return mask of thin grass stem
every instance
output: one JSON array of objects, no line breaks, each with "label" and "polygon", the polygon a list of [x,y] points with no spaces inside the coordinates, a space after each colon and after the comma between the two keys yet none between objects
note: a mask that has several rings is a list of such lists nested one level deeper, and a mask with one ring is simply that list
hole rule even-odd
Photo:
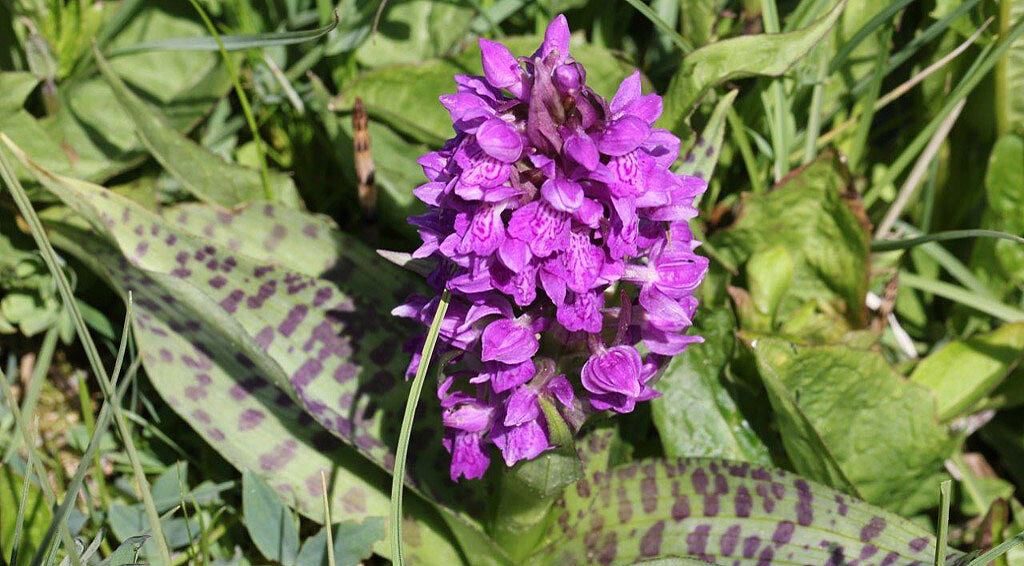
[{"label": "thin grass stem", "polygon": [[404,562],[402,542],[402,514],[405,470],[409,444],[413,422],[425,379],[439,334],[441,325],[450,300],[450,293],[446,288],[442,294],[422,350],[419,365],[411,387],[404,414],[396,453],[391,490],[391,523],[390,527],[392,559],[395,566],[403,566]]}]

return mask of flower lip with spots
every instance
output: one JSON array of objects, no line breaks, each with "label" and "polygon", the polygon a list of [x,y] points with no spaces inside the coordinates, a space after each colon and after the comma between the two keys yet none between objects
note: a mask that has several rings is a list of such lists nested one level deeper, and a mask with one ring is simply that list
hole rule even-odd
[{"label": "flower lip with spots", "polygon": [[[640,72],[627,76],[609,101],[588,86],[586,69],[571,56],[569,25],[564,15],[550,22],[540,47],[530,56],[517,56],[498,41],[479,40],[484,76],[456,75],[456,93],[441,96],[441,103],[450,114],[455,136],[418,160],[428,181],[413,191],[429,210],[409,220],[423,240],[413,257],[435,265],[427,281],[438,292],[449,289],[452,299],[439,336],[439,359],[445,360],[444,381],[438,391],[444,411],[445,447],[452,454],[451,479],[482,477],[490,465],[492,448],[498,449],[506,466],[534,458],[552,447],[547,418],[562,418],[576,430],[589,415],[602,411],[628,412],[657,394],[650,384],[664,363],[701,338],[688,334],[697,305],[693,294],[709,267],[685,223],[697,215],[693,200],[707,188],[702,179],[674,174],[670,168],[679,156],[680,141],[671,132],[655,127],[663,105],[658,94],[643,94]],[[393,312],[429,327],[439,300],[414,297]],[[557,408],[557,414],[540,410],[542,403]],[[420,361],[414,354],[409,375]]]}]

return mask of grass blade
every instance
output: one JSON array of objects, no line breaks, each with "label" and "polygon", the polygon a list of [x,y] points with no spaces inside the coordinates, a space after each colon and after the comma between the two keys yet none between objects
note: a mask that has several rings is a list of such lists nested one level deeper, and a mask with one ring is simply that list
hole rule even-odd
[{"label": "grass blade", "polygon": [[1004,232],[980,229],[970,229],[968,230],[955,230],[939,232],[918,237],[896,240],[872,240],[871,245],[871,251],[880,252],[909,249],[930,242],[954,240],[972,238],[989,238],[1004,239],[1024,244],[1024,238]]},{"label": "grass blade", "polygon": [[[18,553],[21,542],[24,524],[25,509],[27,506],[30,482],[32,471],[31,467],[26,469],[24,477],[15,524],[13,535],[10,564],[17,566],[18,562]],[[2,560],[2,555],[0,555],[0,560]]]},{"label": "grass blade", "polygon": [[1013,26],[1009,33],[994,46],[990,45],[986,47],[951,93],[943,107],[900,155],[877,183],[872,186],[864,195],[864,206],[869,207],[877,200],[880,189],[894,181],[924,147],[930,137],[956,106],[971,93],[1015,41],[1024,34],[1024,19]]},{"label": "grass blade", "polygon": [[[7,149],[16,150],[14,144],[4,135],[0,133],[0,140],[9,147],[0,149],[0,176],[8,187],[19,210],[29,227],[32,236],[42,256],[54,279],[65,306],[69,312],[92,371],[99,382],[102,392],[107,399],[115,399],[116,391],[102,363],[99,352],[85,323],[66,275],[60,267],[60,261],[25,191],[15,175],[7,156]],[[149,487],[127,420],[121,412],[119,406],[114,406],[112,410],[117,427],[127,452],[153,534],[155,538],[162,564],[170,564],[170,554]]]},{"label": "grass blade", "polygon": [[1003,555],[1013,547],[1020,544],[1024,544],[1024,532],[1021,532],[993,548],[980,555],[969,562],[966,566],[986,566],[999,557]]},{"label": "grass blade", "polygon": [[879,12],[873,17],[850,38],[840,49],[833,58],[828,67],[828,74],[835,73],[845,64],[849,57],[856,48],[875,31],[914,0],[899,0],[894,2]]},{"label": "grass blade", "polygon": [[412,426],[416,410],[442,322],[450,300],[450,293],[446,288],[442,294],[423,347],[419,365],[410,390],[405,409],[396,453],[392,479],[391,500],[391,548],[394,566],[400,566],[404,564],[402,545],[402,511],[405,469]]},{"label": "grass blade", "polygon": [[1024,321],[1024,311],[955,285],[931,279],[904,271],[900,271],[899,275],[901,284],[942,297],[964,305],[1007,322],[1013,322]]},{"label": "grass blade", "polygon": [[[23,398],[21,411],[25,416],[34,414],[37,402],[56,347],[59,330],[54,326],[45,335],[37,357],[27,389]],[[7,463],[16,451],[17,443],[11,443],[0,461],[0,465]]]},{"label": "grass blade", "polygon": [[[33,469],[41,487],[45,499],[48,505],[52,507],[56,500],[56,495],[49,481],[46,471],[35,452],[33,437],[12,393],[10,383],[4,371],[0,369],[0,389],[2,389],[2,395],[6,400],[25,445],[30,469]],[[74,552],[75,544],[66,525],[62,522],[53,521],[50,525],[59,527],[63,545],[68,549],[69,555],[73,556],[74,566],[82,566]],[[48,544],[39,547],[37,551],[37,557],[43,553]]]},{"label": "grass blade", "polygon": [[966,99],[961,99],[953,108],[947,117],[942,121],[915,164],[900,190],[896,198],[880,222],[875,233],[875,238],[884,239],[914,195],[930,164],[937,154],[943,142],[956,122],[965,105]]},{"label": "grass blade", "polygon": [[[788,161],[789,152],[788,123],[786,116],[789,106],[783,87],[781,78],[772,80],[770,88],[772,118],[769,122],[771,134],[774,160],[773,167],[774,180],[777,184],[789,170]],[[764,27],[766,34],[776,34],[780,32],[779,18],[775,0],[762,0],[761,4],[763,16]]]},{"label": "grass blade", "polygon": [[275,201],[275,195],[271,185],[269,171],[266,160],[265,150],[253,112],[247,96],[242,88],[238,73],[233,60],[227,50],[221,36],[204,10],[197,0],[189,0],[203,21],[208,31],[216,42],[232,82],[241,107],[252,136],[257,161],[266,198],[271,201]]},{"label": "grass blade", "polygon": [[695,47],[671,26],[659,17],[657,13],[649,6],[640,0],[626,0],[629,4],[651,22],[657,29],[663,33],[677,46],[678,46],[684,55],[693,51]]},{"label": "grass blade", "polygon": [[135,53],[157,51],[198,51],[207,52],[224,50],[233,51],[292,45],[315,40],[325,36],[337,27],[339,21],[336,13],[333,21],[328,25],[313,30],[252,34],[238,34],[222,35],[219,42],[216,36],[186,37],[171,38],[128,45],[114,49],[107,53],[108,58]]}]

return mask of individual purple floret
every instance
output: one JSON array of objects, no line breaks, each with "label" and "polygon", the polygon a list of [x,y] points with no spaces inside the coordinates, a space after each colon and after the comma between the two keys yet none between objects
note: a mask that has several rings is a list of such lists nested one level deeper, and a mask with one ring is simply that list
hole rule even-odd
[{"label": "individual purple floret", "polygon": [[[642,93],[639,71],[625,79],[609,103],[586,85],[586,70],[569,55],[570,32],[564,15],[550,23],[539,51],[528,57],[516,57],[501,43],[480,39],[484,76],[455,76],[458,92],[440,97],[452,120],[456,136],[419,160],[428,181],[414,191],[429,212],[409,219],[423,240],[413,257],[437,261],[427,281],[438,291],[449,289],[452,299],[440,330],[438,353],[446,377],[437,390],[444,410],[445,446],[452,456],[451,479],[482,477],[490,463],[490,444],[497,446],[507,466],[533,458],[552,447],[547,418],[559,417],[575,429],[593,411],[631,412],[639,402],[658,396],[651,382],[669,358],[702,338],[686,334],[698,304],[693,294],[708,268],[686,223],[698,214],[692,201],[707,188],[703,180],[670,172],[681,143],[671,132],[653,127],[663,108],[659,95]],[[429,326],[440,300],[414,296],[393,312]],[[408,374],[413,375],[421,360],[414,354]]]}]

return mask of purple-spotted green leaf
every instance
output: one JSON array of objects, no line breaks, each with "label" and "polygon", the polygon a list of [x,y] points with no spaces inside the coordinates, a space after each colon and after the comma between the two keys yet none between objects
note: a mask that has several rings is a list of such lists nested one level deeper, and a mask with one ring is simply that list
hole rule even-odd
[{"label": "purple-spotted green leaf", "polygon": [[693,144],[681,157],[681,162],[675,172],[681,174],[696,176],[710,181],[720,156],[726,127],[726,113],[732,105],[739,91],[733,89],[719,100],[700,135]]},{"label": "purple-spotted green leaf", "polygon": [[[56,244],[69,251],[106,278],[122,293],[129,289],[134,292],[136,317],[132,325],[149,379],[164,399],[222,456],[240,470],[252,470],[270,484],[287,503],[314,520],[323,521],[321,471],[333,481],[329,487],[333,518],[340,520],[360,520],[387,515],[389,508],[388,475],[318,425],[287,395],[271,385],[271,379],[259,369],[243,366],[232,343],[206,326],[194,324],[199,315],[187,307],[183,301],[154,308],[172,296],[179,297],[190,291],[169,277],[145,272],[126,263],[117,251],[71,225],[56,222],[51,214],[47,224],[55,228],[52,236]],[[407,552],[427,564],[460,564],[459,555],[439,517],[418,496],[407,500],[408,516],[404,532],[413,534],[407,540]],[[380,544],[375,550],[387,556],[388,545]]]},{"label": "purple-spotted green leaf", "polygon": [[[125,291],[134,290],[140,307],[139,327],[160,323],[163,334],[182,333],[189,346],[178,352],[148,351],[152,364],[163,360],[184,365],[196,381],[188,386],[201,389],[213,370],[222,368],[229,379],[248,380],[249,389],[266,389],[275,403],[300,406],[300,419],[311,418],[385,471],[392,467],[392,445],[407,387],[400,381],[406,363],[399,347],[409,328],[387,314],[415,286],[408,275],[337,232],[327,234],[329,223],[287,208],[263,205],[212,216],[223,226],[257,215],[268,227],[263,238],[220,242],[230,234],[224,228],[199,237],[121,196],[91,184],[49,174],[13,149],[34,171],[40,181],[86,219],[117,248],[120,256],[105,263],[106,270],[118,270],[132,278],[113,282]],[[464,545],[475,537],[485,541],[477,522],[463,512],[483,508],[482,484],[455,487],[447,477],[447,456],[440,444],[437,402],[429,395],[423,417],[418,419],[413,439],[426,449],[415,453],[407,481],[428,499],[441,502],[444,518]],[[269,444],[265,460],[272,466],[292,459],[298,443],[285,435]],[[216,408],[203,402],[201,391],[185,389],[201,412],[193,423],[200,431],[211,426]],[[306,248],[294,248],[279,262],[278,246],[303,242]],[[191,226],[187,210],[170,212],[178,224]],[[500,564],[502,553],[489,548],[488,557]],[[184,414],[180,399],[168,395],[169,402]],[[206,433],[222,440],[229,434],[222,430]],[[282,263],[302,265],[301,272]],[[308,475],[300,484],[306,488],[311,480]],[[243,386],[241,395],[252,393]]]},{"label": "purple-spotted green leaf", "polygon": [[[916,566],[932,561],[935,541],[928,532],[896,515],[787,472],[739,462],[687,458],[640,461],[604,471],[596,470],[567,491],[549,515],[550,536],[531,564],[567,566],[589,564],[616,565],[666,557],[686,558],[736,566],[768,566],[775,564],[837,566],[854,562],[863,566]],[[947,564],[957,564],[965,556],[951,549]]]},{"label": "purple-spotted green leaf", "polygon": [[961,416],[1005,380],[1024,358],[1024,323],[1007,324],[992,332],[949,343],[922,360],[915,368],[910,377],[911,381],[922,385],[934,391],[938,406],[938,417],[944,421]]},{"label": "purple-spotted green leaf", "polygon": [[944,478],[943,463],[955,446],[936,417],[934,397],[927,389],[909,381],[892,369],[879,353],[840,346],[799,346],[778,338],[742,333],[741,338],[753,353],[778,421],[784,446],[796,472],[842,487],[835,479],[833,466],[838,466],[838,471],[866,501],[909,516],[937,503],[935,486]]}]

